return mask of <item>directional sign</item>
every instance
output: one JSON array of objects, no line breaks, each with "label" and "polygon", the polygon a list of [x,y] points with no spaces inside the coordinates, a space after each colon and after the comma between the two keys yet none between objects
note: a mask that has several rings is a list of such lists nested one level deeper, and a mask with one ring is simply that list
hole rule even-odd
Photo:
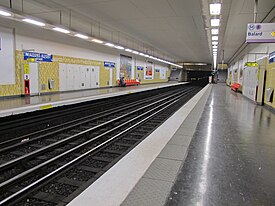
[{"label": "directional sign", "polygon": [[252,23],[247,25],[247,34],[246,39],[247,43],[275,43],[275,23]]}]

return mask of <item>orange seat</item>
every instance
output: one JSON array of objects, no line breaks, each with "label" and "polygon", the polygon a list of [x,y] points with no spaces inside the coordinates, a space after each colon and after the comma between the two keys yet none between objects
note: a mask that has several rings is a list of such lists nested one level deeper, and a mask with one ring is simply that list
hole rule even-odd
[{"label": "orange seat", "polygon": [[238,88],[239,89],[241,85],[237,83],[235,83],[230,86],[230,87],[233,91],[238,92]]},{"label": "orange seat", "polygon": [[[141,83],[136,79],[125,79],[124,81],[127,87],[128,86],[134,85],[138,85]],[[118,85],[119,85],[120,81],[121,80],[117,80]]]}]

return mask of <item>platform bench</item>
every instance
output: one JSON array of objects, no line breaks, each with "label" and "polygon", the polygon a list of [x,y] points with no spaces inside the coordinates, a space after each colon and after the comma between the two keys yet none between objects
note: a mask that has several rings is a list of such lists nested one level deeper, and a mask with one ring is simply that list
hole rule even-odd
[{"label": "platform bench", "polygon": [[238,92],[238,88],[239,89],[241,85],[237,83],[235,83],[230,86],[230,87],[233,91]]},{"label": "platform bench", "polygon": [[[134,79],[125,79],[124,81],[126,85],[126,86],[139,85],[140,83],[138,80]],[[118,84],[119,86],[120,84],[120,80],[117,80]]]}]

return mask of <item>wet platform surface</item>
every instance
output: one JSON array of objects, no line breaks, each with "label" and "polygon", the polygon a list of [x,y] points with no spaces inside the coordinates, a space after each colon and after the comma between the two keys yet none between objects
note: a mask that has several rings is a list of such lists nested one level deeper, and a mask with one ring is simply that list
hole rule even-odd
[{"label": "wet platform surface", "polygon": [[167,206],[183,205],[187,206],[200,205],[275,205],[275,115],[264,108],[255,104],[241,95],[233,92],[223,84],[214,85],[211,92],[190,144],[189,151],[184,164],[181,169],[166,203]]}]

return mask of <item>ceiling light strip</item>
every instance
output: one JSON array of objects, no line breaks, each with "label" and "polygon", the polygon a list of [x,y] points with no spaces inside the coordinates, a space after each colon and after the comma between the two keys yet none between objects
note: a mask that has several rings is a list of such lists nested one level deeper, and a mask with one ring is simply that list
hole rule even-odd
[{"label": "ceiling light strip", "polygon": [[46,24],[42,22],[27,18],[26,18],[21,21],[25,22],[38,26],[46,26]]},{"label": "ceiling light strip", "polygon": [[72,33],[70,31],[62,28],[56,27],[54,27],[53,30],[56,31],[67,34]]},{"label": "ceiling light strip", "polygon": [[0,15],[3,16],[8,17],[12,16],[12,14],[6,11],[0,10]]},{"label": "ceiling light strip", "polygon": [[213,15],[220,15],[221,11],[221,4],[219,3],[213,3],[215,4],[211,4],[209,5],[210,9],[210,14]]},{"label": "ceiling light strip", "polygon": [[80,34],[76,34],[73,36],[83,39],[89,39],[89,37],[85,35]]}]

